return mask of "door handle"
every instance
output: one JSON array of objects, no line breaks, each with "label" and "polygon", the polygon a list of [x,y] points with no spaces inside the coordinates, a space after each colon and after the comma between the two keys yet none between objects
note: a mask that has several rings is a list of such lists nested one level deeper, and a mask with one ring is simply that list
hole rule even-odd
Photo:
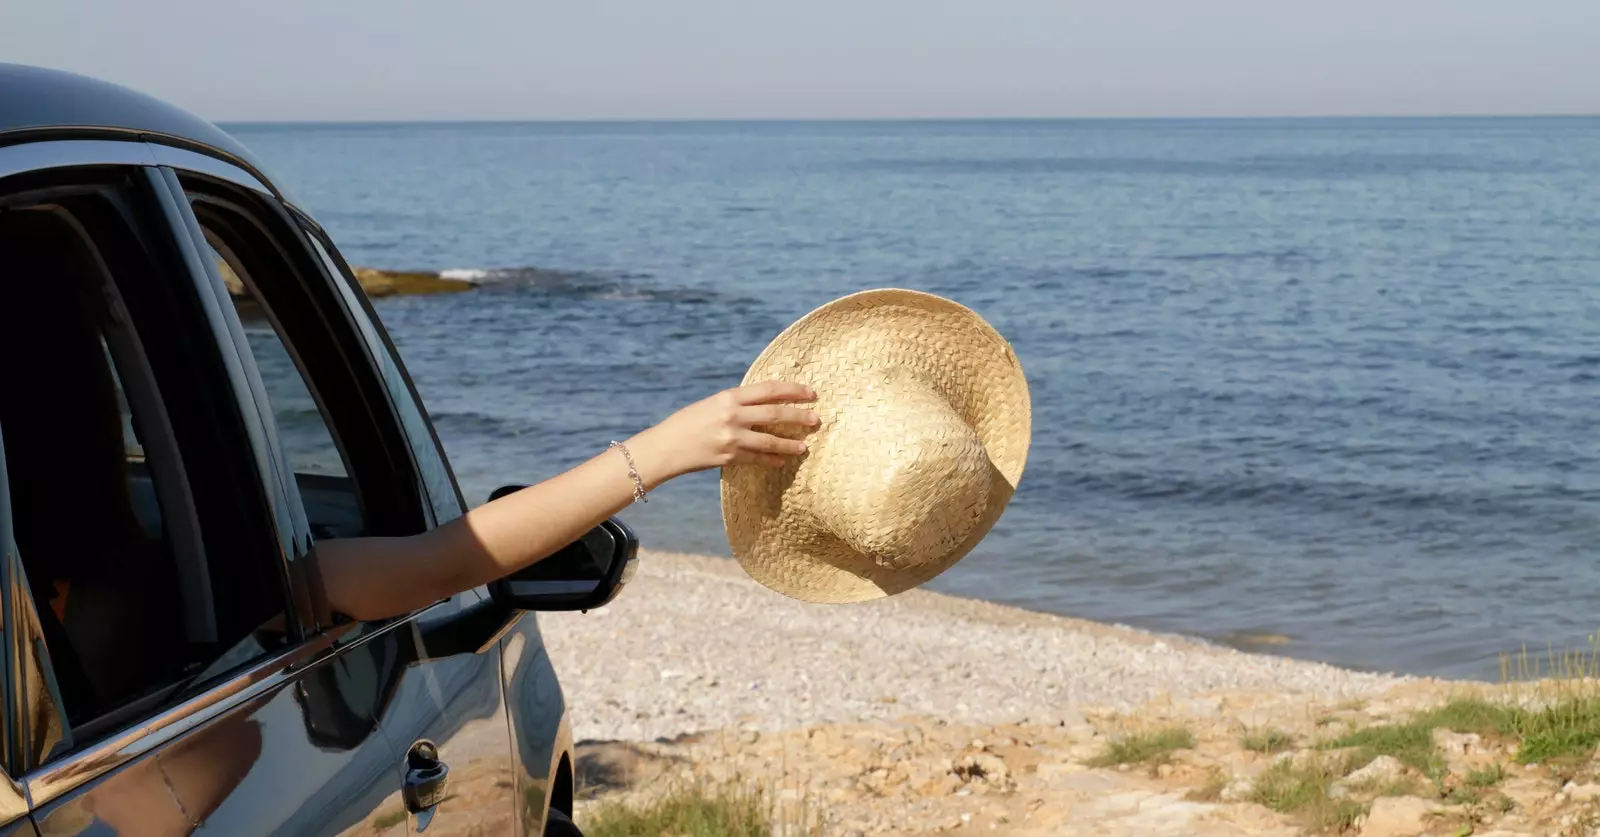
[{"label": "door handle", "polygon": [[420,741],[413,745],[407,755],[407,766],[403,788],[403,797],[408,811],[419,815],[419,825],[424,828],[426,824],[421,815],[427,814],[429,819],[434,808],[446,798],[449,772],[448,766],[439,759],[437,749],[432,742]]}]

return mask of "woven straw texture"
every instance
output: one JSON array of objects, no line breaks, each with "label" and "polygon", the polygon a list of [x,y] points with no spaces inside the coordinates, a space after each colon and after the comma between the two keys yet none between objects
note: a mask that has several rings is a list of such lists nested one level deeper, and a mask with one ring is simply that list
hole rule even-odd
[{"label": "woven straw texture", "polygon": [[755,581],[793,598],[820,603],[856,602],[891,595],[921,585],[959,561],[990,531],[1014,493],[1025,465],[1031,435],[1031,405],[1025,377],[1011,346],[978,314],[954,302],[922,292],[886,289],[860,292],[828,303],[791,325],[766,348],[747,372],[745,384],[778,379],[807,385],[817,392],[818,428],[773,427],[762,430],[808,441],[809,453],[778,469],[740,463],[722,469],[723,520],[734,556]]}]

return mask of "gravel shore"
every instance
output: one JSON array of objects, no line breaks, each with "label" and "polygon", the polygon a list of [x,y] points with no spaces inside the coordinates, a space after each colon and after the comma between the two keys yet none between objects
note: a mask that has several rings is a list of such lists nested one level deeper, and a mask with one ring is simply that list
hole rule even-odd
[{"label": "gravel shore", "polygon": [[732,560],[648,551],[632,584],[610,606],[585,614],[544,614],[538,619],[568,699],[575,736],[581,740],[650,740],[715,729],[783,730],[811,724],[874,721],[913,715],[941,718],[953,723],[1077,723],[1086,708],[1126,710],[1164,696],[1180,701],[1218,692],[1259,691],[1338,700],[1375,694],[1402,683],[1398,678],[1346,671],[1330,666],[1219,648],[1179,639],[920,591],[863,604],[824,606],[793,601],[752,582]]}]

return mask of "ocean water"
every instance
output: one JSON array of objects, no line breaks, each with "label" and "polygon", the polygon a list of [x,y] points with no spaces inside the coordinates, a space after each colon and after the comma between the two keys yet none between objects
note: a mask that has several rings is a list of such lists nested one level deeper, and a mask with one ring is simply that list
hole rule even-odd
[{"label": "ocean water", "polygon": [[[382,301],[377,308],[400,346],[471,500],[506,482],[538,480],[579,462],[684,404],[735,383],[766,342],[807,310],[845,293],[884,285],[930,290],[972,306],[1013,342],[1031,384],[1035,421],[1031,458],[1015,499],[989,539],[931,587],[944,591],[1375,670],[1495,678],[1502,651],[1582,645],[1600,621],[1600,119],[596,124],[228,125],[329,229],[354,264],[445,271],[480,283],[475,293]],[[725,554],[714,473],[678,480],[624,515],[651,547]]]}]

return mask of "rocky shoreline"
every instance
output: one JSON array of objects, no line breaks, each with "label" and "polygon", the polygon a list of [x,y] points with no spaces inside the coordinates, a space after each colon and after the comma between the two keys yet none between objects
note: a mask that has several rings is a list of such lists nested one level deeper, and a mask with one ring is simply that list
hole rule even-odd
[{"label": "rocky shoreline", "polygon": [[[641,803],[683,784],[752,783],[771,792],[780,813],[821,821],[826,834],[904,834],[940,831],[1029,835],[1273,835],[1349,833],[1368,836],[1600,834],[1600,784],[1596,784],[1592,753],[1600,738],[1600,707],[1588,718],[1589,688],[1569,680],[1540,689],[1364,674],[918,591],[875,603],[830,607],[800,604],[761,588],[725,559],[650,553],[624,596],[600,611],[540,616],[549,652],[562,677],[579,746],[582,815],[608,803]],[[1527,759],[1534,746],[1557,746],[1548,758]],[[1551,720],[1549,706],[1578,707]]]},{"label": "rocky shoreline", "polygon": [[[378,298],[405,295],[425,295],[462,292],[472,290],[475,286],[472,282],[443,278],[438,273],[417,271],[402,271],[352,266],[351,270],[363,290],[369,297]],[[218,263],[225,285],[233,296],[244,297],[245,291],[243,283],[226,262],[219,259]]]}]

